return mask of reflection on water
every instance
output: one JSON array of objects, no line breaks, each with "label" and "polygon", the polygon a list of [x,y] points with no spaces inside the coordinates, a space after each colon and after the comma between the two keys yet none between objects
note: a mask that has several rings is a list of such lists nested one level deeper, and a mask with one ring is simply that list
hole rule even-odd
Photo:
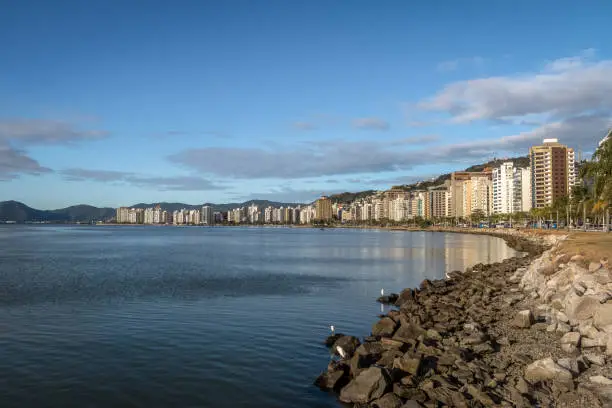
[{"label": "reflection on water", "polygon": [[367,335],[381,306],[374,302],[383,287],[389,293],[416,286],[425,278],[442,278],[446,272],[481,262],[494,262],[515,254],[501,239],[471,235],[394,231],[240,228],[0,226],[0,407],[158,407],[221,406],[244,407],[337,407],[335,398],[316,389],[311,383],[330,358],[321,342],[332,323],[340,332]]}]

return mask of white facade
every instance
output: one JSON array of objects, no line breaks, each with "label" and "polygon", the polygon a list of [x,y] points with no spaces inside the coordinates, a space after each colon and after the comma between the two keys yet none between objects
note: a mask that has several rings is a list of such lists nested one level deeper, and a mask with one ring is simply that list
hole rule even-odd
[{"label": "white facade", "polygon": [[514,212],[527,212],[531,210],[532,197],[531,196],[531,168],[521,168],[519,169],[515,169],[514,176],[514,190],[515,194],[514,203]]},{"label": "white facade", "polygon": [[264,222],[267,223],[272,223],[273,219],[273,209],[270,205],[269,207],[266,207],[264,211]]},{"label": "white facade", "polygon": [[144,211],[144,224],[153,224],[153,208],[146,208]]},{"label": "white facade", "polygon": [[469,208],[469,216],[477,210],[482,210],[485,215],[488,216],[492,213],[492,200],[493,196],[492,191],[492,182],[487,176],[476,176],[465,182],[464,195],[465,202],[464,204],[464,208]]},{"label": "white facade", "polygon": [[492,174],[493,196],[493,213],[502,214],[509,214],[513,212],[515,195],[514,188],[515,184],[514,171],[515,169],[512,162],[505,162],[500,167],[494,169]]},{"label": "white facade", "polygon": [[408,201],[403,197],[397,197],[397,198],[389,202],[389,218],[394,221],[402,221],[406,219],[408,215]]},{"label": "white facade", "polygon": [[153,224],[160,224],[162,221],[162,211],[160,207],[156,207],[154,208],[153,209]]}]

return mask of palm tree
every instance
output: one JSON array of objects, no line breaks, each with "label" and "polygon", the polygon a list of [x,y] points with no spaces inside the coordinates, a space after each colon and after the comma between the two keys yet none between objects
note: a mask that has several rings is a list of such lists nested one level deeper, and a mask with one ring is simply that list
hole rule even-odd
[{"label": "palm tree", "polygon": [[593,200],[593,210],[601,213],[607,230],[609,230],[610,219],[609,214],[609,209],[612,202],[612,130],[610,130],[606,138],[600,143],[593,156],[591,161],[585,164],[581,171],[581,177],[591,179],[593,183],[592,190],[590,195]]}]

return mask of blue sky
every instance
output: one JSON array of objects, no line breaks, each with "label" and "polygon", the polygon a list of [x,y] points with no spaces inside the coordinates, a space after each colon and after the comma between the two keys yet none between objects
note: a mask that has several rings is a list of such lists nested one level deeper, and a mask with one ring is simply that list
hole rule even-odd
[{"label": "blue sky", "polygon": [[16,199],[36,208],[56,208],[81,203],[103,206],[129,205],[138,202],[180,201],[190,203],[243,201],[252,198],[307,202],[322,193],[379,189],[427,178],[496,157],[523,155],[544,137],[554,137],[586,153],[591,152],[612,120],[612,52],[610,48],[612,3],[608,1],[358,1],[281,0],[175,1],[0,1],[0,200]]}]

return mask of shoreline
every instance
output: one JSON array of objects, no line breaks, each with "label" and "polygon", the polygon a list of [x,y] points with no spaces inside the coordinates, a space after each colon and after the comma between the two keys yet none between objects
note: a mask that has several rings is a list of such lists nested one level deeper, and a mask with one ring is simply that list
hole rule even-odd
[{"label": "shoreline", "polygon": [[321,389],[336,393],[340,401],[360,407],[398,408],[443,406],[574,407],[604,407],[612,405],[612,304],[612,277],[606,260],[592,262],[579,255],[571,256],[562,245],[568,234],[528,230],[496,230],[441,228],[410,228],[409,231],[464,233],[495,236],[504,239],[511,248],[524,253],[497,263],[478,264],[461,271],[450,272],[447,279],[423,281],[417,289],[407,288],[400,293],[394,305],[398,307],[373,324],[371,335],[363,338],[338,334],[327,338],[326,343],[337,357],[314,382]]}]

